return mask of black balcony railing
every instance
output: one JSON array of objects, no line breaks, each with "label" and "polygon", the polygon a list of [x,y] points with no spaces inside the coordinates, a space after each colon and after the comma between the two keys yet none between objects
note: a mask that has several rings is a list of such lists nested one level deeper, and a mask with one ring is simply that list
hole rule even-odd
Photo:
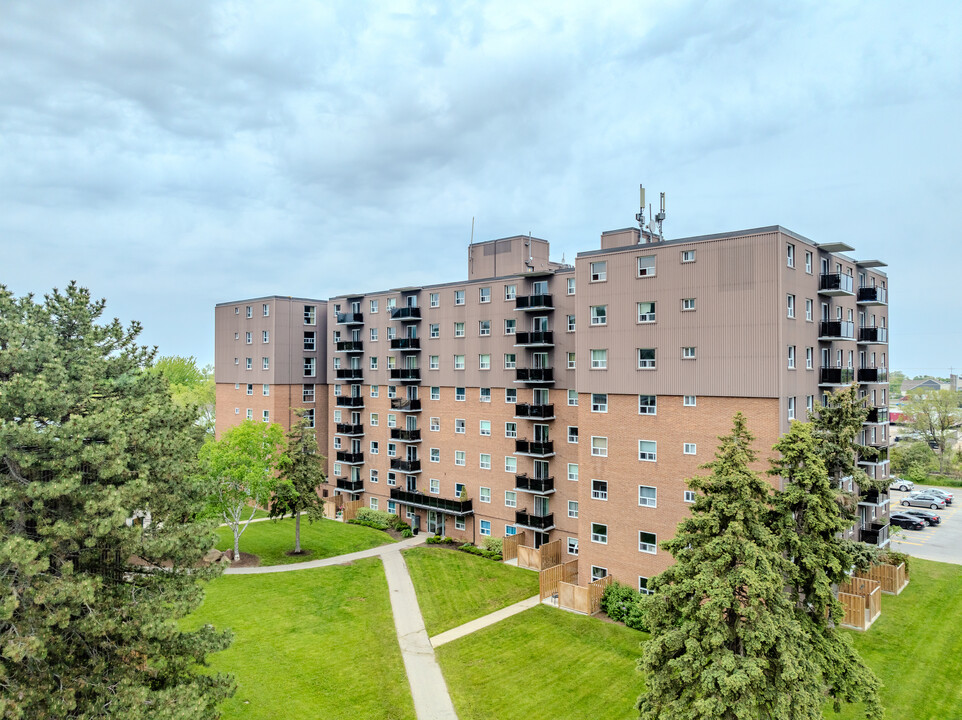
[{"label": "black balcony railing", "polygon": [[421,440],[421,429],[416,429],[410,430],[399,428],[391,428],[391,438],[394,440],[398,440],[404,442],[416,442]]},{"label": "black balcony railing", "polygon": [[355,436],[364,434],[363,424],[358,424],[336,423],[336,433],[343,435],[351,435]]},{"label": "black balcony railing", "polygon": [[535,294],[533,295],[516,297],[516,309],[521,310],[542,310],[553,309],[553,299],[551,294]]},{"label": "black balcony railing", "polygon": [[877,327],[859,327],[858,341],[861,343],[882,344],[887,344],[887,328]]},{"label": "black balcony railing", "polygon": [[888,407],[870,407],[868,415],[864,422],[868,424],[887,424],[889,421]]},{"label": "black balcony railing", "polygon": [[419,368],[394,368],[389,371],[391,380],[410,381],[420,382],[421,377]]},{"label": "black balcony railing", "polygon": [[870,523],[860,527],[860,541],[881,547],[889,540],[889,532],[890,528],[888,523]]},{"label": "black balcony railing", "polygon": [[554,383],[553,368],[516,368],[516,378],[518,382],[545,383]]},{"label": "black balcony railing", "polygon": [[554,404],[546,404],[536,405],[524,403],[518,403],[515,409],[515,416],[519,418],[546,419],[554,417]]},{"label": "black balcony railing", "polygon": [[828,274],[821,274],[819,282],[819,292],[825,294],[847,294],[849,295],[854,294],[854,288],[853,277],[849,275],[841,273],[832,273]]},{"label": "black balcony railing", "polygon": [[859,383],[888,383],[888,378],[887,369],[883,368],[859,368],[857,372],[857,379]]},{"label": "black balcony railing", "polygon": [[415,473],[421,471],[421,460],[408,460],[397,458],[392,458],[390,462],[390,469],[407,473]]},{"label": "black balcony railing", "polygon": [[855,372],[854,368],[820,367],[819,385],[846,385],[855,381]]},{"label": "black balcony railing", "polygon": [[392,398],[391,401],[391,409],[409,412],[416,412],[421,410],[421,399]]},{"label": "black balcony railing", "polygon": [[819,340],[830,339],[850,340],[855,338],[854,327],[854,322],[838,320],[824,320],[819,323]]},{"label": "black balcony railing", "polygon": [[346,380],[359,380],[363,379],[363,370],[360,368],[340,368],[335,371],[337,379]]},{"label": "black balcony railing", "polygon": [[363,324],[363,317],[362,313],[345,312],[336,314],[336,324]]},{"label": "black balcony railing", "polygon": [[420,508],[431,509],[457,515],[467,515],[473,512],[471,499],[450,499],[432,495],[428,495],[418,492],[412,492],[395,487],[390,490],[391,499],[401,504]]},{"label": "black balcony railing", "polygon": [[889,500],[889,494],[887,490],[872,489],[861,490],[859,494],[859,502],[875,505],[881,505]]},{"label": "black balcony railing", "polygon": [[362,352],[363,350],[361,341],[350,340],[348,341],[338,341],[335,345],[336,352]]},{"label": "black balcony railing", "polygon": [[887,289],[880,287],[875,287],[867,286],[858,288],[857,302],[869,304],[887,304]]},{"label": "black balcony railing", "polygon": [[528,492],[541,494],[554,492],[554,477],[530,477],[525,473],[516,475],[516,489]]},{"label": "black balcony railing", "polygon": [[554,526],[553,512],[542,516],[530,514],[524,510],[519,510],[515,512],[516,524],[520,526],[541,531],[551,530]]},{"label": "black balcony railing", "polygon": [[534,331],[532,332],[517,332],[515,336],[515,344],[520,346],[533,345],[542,345],[544,346],[553,345],[553,332],[549,331]]},{"label": "black balcony railing", "polygon": [[420,350],[420,338],[402,337],[400,338],[394,338],[390,340],[390,350]]},{"label": "black balcony railing", "polygon": [[525,439],[516,439],[516,452],[522,454],[538,456],[546,456],[554,454],[553,441],[535,442],[531,442]]},{"label": "black balcony railing", "polygon": [[391,309],[391,320],[421,320],[421,309],[418,307],[400,307]]},{"label": "black balcony railing", "polygon": [[336,451],[336,461],[351,464],[363,464],[363,452]]},{"label": "black balcony railing", "polygon": [[334,404],[338,407],[362,408],[364,405],[364,401],[363,397],[337,396]]},{"label": "black balcony railing", "polygon": [[340,478],[336,478],[336,489],[354,493],[358,493],[363,491],[363,480],[360,479],[352,481],[347,478],[338,477]]}]

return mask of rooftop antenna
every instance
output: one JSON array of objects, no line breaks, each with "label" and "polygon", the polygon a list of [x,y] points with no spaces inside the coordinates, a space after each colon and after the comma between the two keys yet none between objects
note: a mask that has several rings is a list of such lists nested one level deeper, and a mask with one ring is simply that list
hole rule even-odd
[{"label": "rooftop antenna", "polygon": [[475,218],[476,217],[472,216],[471,233],[470,240],[470,244],[473,245],[474,228],[475,222]]},{"label": "rooftop antenna", "polygon": [[532,255],[531,248],[531,232],[529,229],[529,234],[526,241],[526,245],[528,249],[528,257],[525,265],[529,271],[533,272],[534,268]]},{"label": "rooftop antenna", "polygon": [[636,219],[639,224],[640,232],[639,242],[644,243],[644,234],[645,230],[644,223],[645,195],[645,190],[643,185],[640,185],[640,209],[638,213],[636,213]]},{"label": "rooftop antenna", "polygon": [[665,200],[666,196],[664,192],[660,192],[660,211],[655,215],[653,219],[657,223],[659,239],[662,241],[664,240],[663,229],[663,223],[666,217],[665,206]]}]

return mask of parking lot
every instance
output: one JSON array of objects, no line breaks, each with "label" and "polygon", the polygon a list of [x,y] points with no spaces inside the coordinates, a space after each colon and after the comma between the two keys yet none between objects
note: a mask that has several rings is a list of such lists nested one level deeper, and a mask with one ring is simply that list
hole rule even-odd
[{"label": "parking lot", "polygon": [[[959,488],[942,488],[954,495],[953,504],[946,506],[944,510],[932,511],[941,516],[942,521],[939,525],[927,527],[919,531],[891,527],[891,549],[925,559],[958,564],[962,564],[962,515],[958,514],[962,506],[962,493]],[[909,494],[896,490],[890,490],[890,509],[892,513],[910,509],[901,505],[901,500]],[[928,486],[916,485],[915,491],[938,486]]]}]

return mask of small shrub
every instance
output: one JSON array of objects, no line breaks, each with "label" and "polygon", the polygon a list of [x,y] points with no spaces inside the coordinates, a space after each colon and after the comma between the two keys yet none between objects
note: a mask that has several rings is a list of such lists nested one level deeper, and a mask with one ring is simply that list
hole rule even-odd
[{"label": "small shrub", "polygon": [[646,631],[644,612],[644,596],[638,591],[629,586],[615,581],[605,588],[601,601],[601,609],[613,620],[624,623],[629,628]]},{"label": "small shrub", "polygon": [[482,542],[482,547],[487,550],[501,554],[503,551],[503,541],[501,538],[489,537],[485,537]]},{"label": "small shrub", "polygon": [[387,527],[394,527],[397,520],[399,520],[398,516],[385,511],[375,510],[368,508],[359,508],[355,517],[359,520],[378,523]]},{"label": "small shrub", "polygon": [[502,559],[501,553],[477,547],[469,543],[465,543],[458,547],[458,550],[479,556],[498,561]]},{"label": "small shrub", "polygon": [[383,531],[388,529],[389,526],[383,523],[367,520],[355,519],[351,519],[346,521],[349,524],[359,525]]},{"label": "small shrub", "polygon": [[413,531],[409,526],[400,531],[403,538],[409,538],[414,537]]},{"label": "small shrub", "polygon": [[443,544],[450,545],[456,543],[453,539],[447,536],[442,537],[435,535],[427,537],[426,543],[434,545]]},{"label": "small shrub", "polygon": [[891,550],[887,550],[878,557],[879,562],[896,566],[904,562],[906,576],[909,576],[910,564],[910,556],[901,552]]}]

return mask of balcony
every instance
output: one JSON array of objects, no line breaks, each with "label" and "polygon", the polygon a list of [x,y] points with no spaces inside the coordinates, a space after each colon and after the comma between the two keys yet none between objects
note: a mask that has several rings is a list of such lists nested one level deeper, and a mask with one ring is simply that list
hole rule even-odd
[{"label": "balcony", "polygon": [[547,494],[555,492],[553,477],[530,477],[525,473],[516,475],[516,482],[515,484],[516,490],[537,494]]},{"label": "balcony", "polygon": [[335,343],[335,352],[356,353],[363,352],[362,344],[361,341],[350,340],[348,341],[339,341]]},{"label": "balcony", "polygon": [[336,433],[341,435],[350,436],[362,436],[364,432],[362,424],[358,424],[336,423]]},{"label": "balcony", "polygon": [[364,408],[364,401],[363,397],[337,396],[335,400],[335,407],[358,408]]},{"label": "balcony", "polygon": [[391,409],[406,412],[421,412],[421,399],[415,399],[393,398],[391,401]]},{"label": "balcony", "polygon": [[433,495],[426,495],[422,493],[403,490],[394,486],[390,491],[390,499],[402,505],[418,508],[438,511],[458,516],[465,516],[473,513],[471,499],[462,500],[445,498]]},{"label": "balcony", "polygon": [[869,413],[863,424],[888,424],[889,422],[888,407],[869,407]]},{"label": "balcony", "polygon": [[537,294],[526,296],[516,296],[516,310],[531,311],[549,311],[554,309],[552,295],[548,294]]},{"label": "balcony", "polygon": [[363,452],[358,452],[336,451],[336,461],[350,465],[360,465],[364,463]]},{"label": "balcony", "polygon": [[828,320],[824,320],[819,322],[819,341],[844,340],[853,340],[855,336],[854,329],[854,322],[848,321],[836,320],[832,321]]},{"label": "balcony", "polygon": [[887,328],[877,327],[859,327],[858,343],[863,344],[887,344]]},{"label": "balcony", "polygon": [[390,435],[392,440],[410,443],[421,442],[421,430],[419,429],[410,430],[399,428],[391,428],[391,432]]},{"label": "balcony", "polygon": [[522,455],[537,457],[549,457],[554,455],[553,441],[533,442],[523,439],[516,439],[516,453]]},{"label": "balcony", "polygon": [[547,532],[554,528],[553,512],[543,516],[534,515],[529,513],[524,510],[518,510],[515,514],[515,524],[520,527],[535,530],[541,532]]},{"label": "balcony", "polygon": [[515,347],[550,347],[554,345],[553,340],[553,332],[549,331],[535,331],[533,332],[517,332],[515,336]]},{"label": "balcony", "polygon": [[859,383],[888,384],[887,368],[859,368],[857,372],[857,379]]},{"label": "balcony", "polygon": [[401,338],[394,338],[390,340],[390,350],[415,351],[421,351],[420,338],[403,337]]},{"label": "balcony", "polygon": [[553,372],[553,368],[516,368],[516,382],[523,383],[541,383],[545,384],[554,383]]},{"label": "balcony", "polygon": [[337,477],[335,488],[341,491],[353,493],[358,493],[363,492],[363,480],[360,479],[352,481],[345,477]]},{"label": "balcony", "polygon": [[360,368],[343,368],[335,370],[336,378],[340,380],[350,380],[359,381],[363,379],[363,370]]},{"label": "balcony", "polygon": [[357,313],[351,312],[346,312],[342,313],[336,313],[336,324],[343,325],[360,325],[364,323],[362,313],[358,312]]},{"label": "balcony", "polygon": [[858,464],[864,466],[871,466],[875,467],[884,465],[889,462],[889,450],[887,445],[886,447],[878,448],[878,453],[876,457],[872,458],[859,458]]},{"label": "balcony", "polygon": [[400,307],[400,308],[391,308],[391,320],[396,320],[410,322],[417,322],[421,320],[421,309],[418,307]]},{"label": "balcony", "polygon": [[819,386],[845,386],[855,382],[855,372],[854,368],[825,367],[820,367],[819,382]]},{"label": "balcony", "polygon": [[392,368],[389,372],[390,380],[398,380],[404,383],[419,383],[421,379],[420,370],[419,368]]},{"label": "balcony", "polygon": [[873,522],[864,525],[860,527],[860,540],[865,543],[881,547],[883,547],[889,543],[889,523],[884,524]]},{"label": "balcony", "polygon": [[410,474],[421,472],[421,460],[406,460],[398,458],[392,458],[390,461],[390,469]]},{"label": "balcony", "polygon": [[829,274],[821,274],[819,280],[819,293],[824,295],[833,296],[851,296],[855,294],[854,289],[853,277],[849,275],[840,273],[833,273]]},{"label": "balcony", "polygon": [[887,305],[887,289],[880,287],[863,286],[858,288],[857,303],[868,305]]},{"label": "balcony", "polygon": [[517,419],[527,419],[550,420],[554,419],[554,404],[548,404],[534,405],[532,404],[522,403],[515,406],[515,413],[514,417]]},{"label": "balcony", "polygon": [[859,496],[859,505],[874,506],[883,506],[889,503],[889,494],[887,490],[881,491],[875,489],[861,490]]},{"label": "balcony", "polygon": [[872,439],[869,435],[868,431],[862,431],[865,436],[860,444],[876,448],[889,448],[889,441],[888,437],[879,437],[877,434],[875,439]]}]

